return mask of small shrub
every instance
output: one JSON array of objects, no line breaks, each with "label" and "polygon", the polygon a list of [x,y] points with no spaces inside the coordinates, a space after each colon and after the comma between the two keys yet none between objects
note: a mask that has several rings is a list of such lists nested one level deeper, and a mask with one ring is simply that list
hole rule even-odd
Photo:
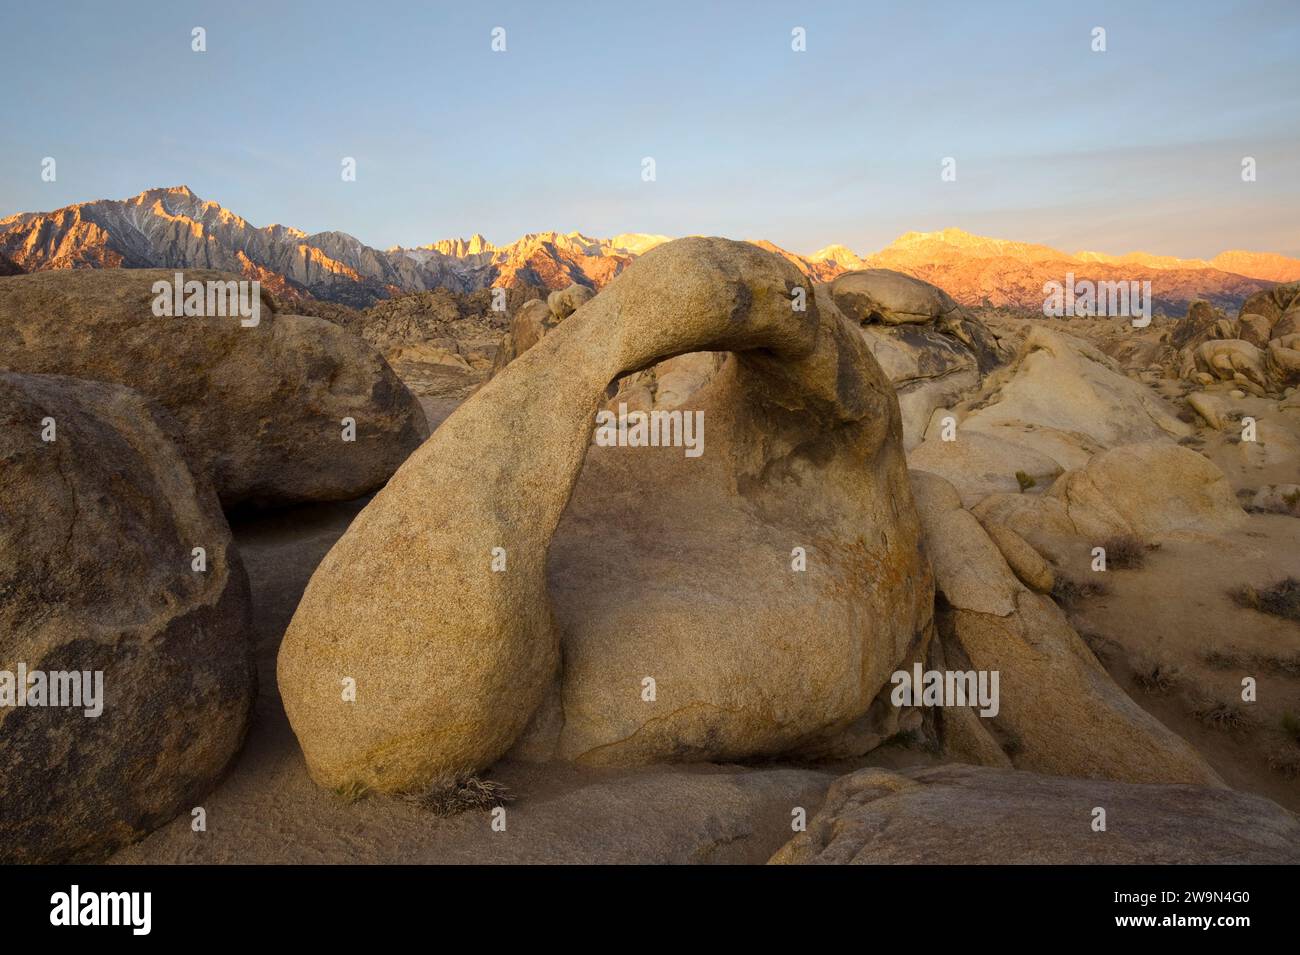
[{"label": "small shrub", "polygon": [[1137,569],[1144,566],[1148,552],[1159,545],[1149,545],[1131,534],[1113,536],[1102,543],[1106,554],[1106,565],[1108,569]]},{"label": "small shrub", "polygon": [[1027,490],[1036,486],[1036,480],[1025,472],[1021,470],[1014,473],[1019,486],[1020,492],[1023,493]]},{"label": "small shrub", "polygon": [[423,792],[405,794],[403,798],[425,810],[442,817],[454,816],[464,812],[489,810],[513,801],[514,795],[502,784],[476,777],[470,777],[450,785]]},{"label": "small shrub", "polygon": [[1254,724],[1253,718],[1238,703],[1219,700],[1204,700],[1192,713],[1199,721],[1212,728],[1226,731],[1241,730]]},{"label": "small shrub", "polygon": [[333,789],[334,794],[348,804],[353,804],[367,797],[369,792],[368,788],[364,783],[354,780],[349,783],[337,787]]},{"label": "small shrub", "polygon": [[1167,692],[1177,684],[1180,678],[1180,674],[1177,668],[1163,663],[1152,663],[1137,670],[1134,674],[1134,682],[1147,693],[1158,694]]},{"label": "small shrub", "polygon": [[1258,665],[1273,672],[1279,672],[1294,677],[1300,677],[1300,653],[1293,653],[1288,655],[1256,655],[1254,659]]},{"label": "small shrub", "polygon": [[1106,595],[1109,591],[1105,585],[1099,582],[1093,582],[1081,583],[1061,573],[1057,572],[1051,595],[1062,608],[1069,608],[1075,606],[1084,599],[1096,596]]},{"label": "small shrub", "polygon": [[1215,649],[1201,653],[1201,659],[1204,664],[1213,669],[1220,670],[1237,669],[1242,667],[1245,662],[1241,656],[1234,652]]},{"label": "small shrub", "polygon": [[1230,592],[1230,596],[1241,606],[1290,620],[1300,622],[1300,580],[1292,577],[1288,577],[1270,586],[1260,589],[1247,585]]},{"label": "small shrub", "polygon": [[1300,777],[1300,750],[1293,746],[1284,744],[1271,748],[1268,753],[1268,765],[1271,770],[1288,778],[1295,778]]}]

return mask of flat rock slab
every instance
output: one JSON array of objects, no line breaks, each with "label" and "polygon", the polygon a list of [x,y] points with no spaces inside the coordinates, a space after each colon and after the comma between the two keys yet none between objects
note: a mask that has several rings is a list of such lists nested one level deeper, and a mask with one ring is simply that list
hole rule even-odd
[{"label": "flat rock slab", "polygon": [[[772,858],[772,863],[937,864],[1292,864],[1300,862],[1300,818],[1266,799],[1229,790],[1183,785],[1146,785],[1044,776],[1023,772],[955,764],[900,772],[865,769],[838,779],[828,792],[825,807],[809,823],[808,831],[797,836]],[[1093,831],[1094,809],[1105,809],[1106,831]]]}]

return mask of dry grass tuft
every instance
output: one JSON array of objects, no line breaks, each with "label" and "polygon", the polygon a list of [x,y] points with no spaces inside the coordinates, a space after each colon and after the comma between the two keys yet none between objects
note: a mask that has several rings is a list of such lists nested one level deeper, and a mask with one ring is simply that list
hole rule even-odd
[{"label": "dry grass tuft", "polygon": [[1300,651],[1286,655],[1279,654],[1273,655],[1257,655],[1254,659],[1259,666],[1269,671],[1293,677],[1300,677]]},{"label": "dry grass tuft", "polygon": [[1062,608],[1069,608],[1075,606],[1083,600],[1091,597],[1107,595],[1110,590],[1103,584],[1099,582],[1093,582],[1081,583],[1061,573],[1057,573],[1051,595]]},{"label": "dry grass tuft", "polygon": [[499,783],[474,777],[468,777],[449,786],[439,787],[423,792],[404,794],[404,799],[437,816],[448,817],[471,811],[486,811],[512,802],[514,797],[507,787]]},{"label": "dry grass tuft", "polygon": [[1107,569],[1137,569],[1144,566],[1149,551],[1156,549],[1160,545],[1151,545],[1132,535],[1125,534],[1112,537],[1101,543],[1105,551]]},{"label": "dry grass tuft", "polygon": [[367,786],[359,781],[353,779],[350,783],[337,787],[333,790],[334,794],[348,804],[352,804],[360,801],[369,795],[369,790]]},{"label": "dry grass tuft", "polygon": [[1268,753],[1268,765],[1272,771],[1291,779],[1300,777],[1300,750],[1293,746],[1281,745],[1271,749]]},{"label": "dry grass tuft", "polygon": [[1288,577],[1270,586],[1260,589],[1247,585],[1230,592],[1230,596],[1241,606],[1290,620],[1300,622],[1300,580],[1292,577]]},{"label": "dry grass tuft", "polygon": [[1255,721],[1239,703],[1229,701],[1206,699],[1194,709],[1193,714],[1197,720],[1212,728],[1227,731],[1241,730],[1253,726]]},{"label": "dry grass tuft", "polygon": [[1177,668],[1166,663],[1152,663],[1137,669],[1134,673],[1134,682],[1143,690],[1152,694],[1160,694],[1165,693],[1174,688],[1181,679],[1181,673]]},{"label": "dry grass tuft", "polygon": [[1207,666],[1216,670],[1225,670],[1240,669],[1246,665],[1246,659],[1236,651],[1232,649],[1224,650],[1214,649],[1201,653],[1201,660]]}]

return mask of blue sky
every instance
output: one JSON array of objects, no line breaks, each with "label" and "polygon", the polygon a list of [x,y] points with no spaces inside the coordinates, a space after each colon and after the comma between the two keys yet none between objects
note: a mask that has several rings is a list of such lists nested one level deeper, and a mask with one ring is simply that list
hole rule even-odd
[{"label": "blue sky", "polygon": [[[862,253],[880,248],[903,232],[957,226],[973,232],[1076,249],[1209,256],[1230,247],[1300,254],[1300,2],[1280,2],[752,2],[544,3],[134,2],[1,2],[6,90],[0,113],[0,216],[183,183],[259,225],[280,222],[312,232],[337,228],[381,248],[479,232],[500,243],[530,231],[700,233],[769,240],[803,253],[836,241]],[[1241,182],[1241,157],[1257,158],[1258,181]],[[189,49],[194,25],[207,29],[207,53]],[[940,182],[940,161],[957,159],[957,181]],[[508,52],[492,53],[490,32],[505,27]],[[1107,52],[1089,49],[1094,26],[1107,29]],[[40,181],[44,156],[57,159],[57,182]],[[344,155],[357,159],[357,181],[339,178]],[[807,52],[790,50],[795,25],[807,30]],[[657,182],[641,181],[641,159],[656,160]]]}]

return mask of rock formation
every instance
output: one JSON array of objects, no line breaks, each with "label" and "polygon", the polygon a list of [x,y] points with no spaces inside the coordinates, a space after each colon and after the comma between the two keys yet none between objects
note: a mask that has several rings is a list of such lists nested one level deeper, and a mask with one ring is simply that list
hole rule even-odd
[{"label": "rock formation", "polygon": [[[930,624],[933,597],[928,569],[919,554],[893,392],[852,325],[786,261],[750,245],[717,239],[686,239],[655,248],[476,393],[395,474],[316,570],[283,642],[277,671],[285,706],[314,778],[325,787],[397,791],[435,787],[488,766],[516,743],[536,757],[619,763],[749,757],[870,747],[891,731],[890,716],[872,707],[896,666],[918,654]],[[707,423],[705,453],[688,458],[681,448],[590,447],[595,419],[614,380],[680,353],[734,352],[691,402]],[[807,571],[793,567],[797,547],[806,555]],[[339,692],[347,680],[355,685],[355,703]],[[800,287],[808,307],[791,307]]]},{"label": "rock formation", "polygon": [[[807,831],[797,835],[770,860],[776,864],[1139,864],[1158,865],[1297,864],[1300,860],[1300,819],[1268,799],[1227,790],[1183,785],[1141,785],[1048,777],[1030,773],[957,765],[901,771],[868,768],[840,778],[831,787],[822,809],[810,820]],[[1093,830],[1094,808],[1106,810],[1106,831]]]},{"label": "rock formation", "polygon": [[992,494],[975,506],[976,514],[1028,535],[1046,534],[1083,536],[1097,543],[1114,536],[1127,535],[1150,541],[1180,534],[1214,535],[1231,529],[1245,517],[1225,475],[1216,464],[1196,452],[1164,440],[1119,447],[1097,454],[1082,468],[1065,473],[1042,495]]},{"label": "rock formation", "polygon": [[948,406],[978,388],[983,378],[1004,359],[998,344],[988,330],[941,289],[901,273],[882,269],[870,269],[845,273],[830,282],[831,295],[842,313],[858,323],[873,353],[897,391],[903,422],[905,447],[909,450],[919,443],[935,409]]},{"label": "rock formation", "polygon": [[947,432],[933,419],[925,432],[925,440],[908,454],[911,467],[944,476],[956,486],[965,505],[972,508],[991,493],[1012,494],[1030,488],[1043,490],[1058,480],[1063,471],[1085,467],[1093,456],[1106,449],[1136,443],[1161,441],[1172,446],[1174,439],[1190,435],[1193,429],[1177,417],[1173,408],[1146,387],[1124,375],[1115,361],[1089,344],[1074,337],[1036,325],[1025,336],[1012,363],[988,376],[979,392],[946,412],[956,425]]},{"label": "rock formation", "polygon": [[1243,304],[1235,321],[1215,315],[1204,302],[1195,302],[1171,333],[1171,343],[1181,349],[1176,371],[1183,377],[1207,385],[1225,381],[1256,396],[1279,396],[1300,384],[1300,282],[1293,282],[1251,295]]},{"label": "rock formation", "polygon": [[[242,744],[256,689],[249,639],[248,583],[214,493],[204,477],[192,476],[172,439],[175,425],[135,392],[116,385],[51,376],[0,374],[0,615],[0,835],[0,862],[95,861],[199,803]],[[96,694],[100,713],[88,716],[90,701],[80,693],[66,697],[82,705],[54,706],[56,686],[76,673],[86,694]],[[38,681],[44,705],[32,705]],[[17,706],[15,693],[26,694],[27,706]]]},{"label": "rock formation", "polygon": [[[981,718],[971,708],[951,707],[940,710],[945,744],[954,758],[1068,776],[1108,778],[1136,782],[1181,782],[1221,786],[1218,776],[1180,739],[1134,703],[1110,678],[1052,600],[1031,591],[1024,582],[1042,591],[1047,583],[1045,562],[1018,535],[1014,541],[998,530],[991,535],[962,505],[953,487],[934,475],[913,471],[912,482],[926,550],[936,578],[938,639],[933,669],[971,670],[1000,673],[1000,703],[997,713]],[[1012,551],[1013,571],[1002,548]]]},{"label": "rock formation", "polygon": [[[179,421],[183,448],[194,472],[211,477],[224,506],[241,502],[276,503],[353,498],[380,486],[428,432],[419,404],[378,354],[349,332],[323,319],[275,313],[270,299],[262,298],[257,325],[247,327],[239,317],[155,316],[153,283],[174,281],[174,271],[110,269],[45,272],[7,278],[0,285],[0,370],[60,374],[127,385],[159,403]],[[231,281],[237,277],[209,271],[188,271],[184,281]],[[345,419],[355,421],[355,441],[344,441]]]}]

